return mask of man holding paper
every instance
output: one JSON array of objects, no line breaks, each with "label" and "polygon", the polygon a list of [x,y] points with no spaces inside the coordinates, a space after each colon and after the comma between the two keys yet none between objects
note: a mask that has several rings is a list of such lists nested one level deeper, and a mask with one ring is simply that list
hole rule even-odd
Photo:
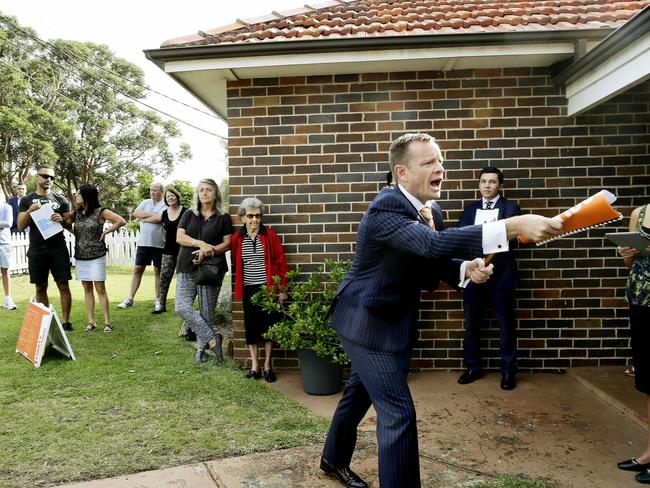
[{"label": "man holding paper", "polygon": [[69,320],[71,305],[71,295],[68,282],[71,278],[71,270],[70,259],[63,232],[63,226],[67,226],[71,221],[71,208],[67,199],[63,196],[53,192],[52,188],[55,178],[54,170],[46,165],[38,165],[36,175],[36,191],[22,199],[19,207],[18,224],[20,231],[30,228],[29,237],[30,243],[27,255],[30,278],[30,282],[34,284],[36,289],[36,301],[49,307],[49,299],[47,293],[49,272],[51,272],[60,293],[64,330],[73,330],[72,325]]},{"label": "man holding paper", "polygon": [[[501,358],[500,369],[502,377],[501,388],[505,390],[515,389],[516,383],[516,287],[518,283],[518,271],[512,250],[496,254],[493,261],[494,267],[493,275],[487,284],[470,283],[463,291],[464,312],[465,316],[464,359],[467,369],[458,379],[459,384],[468,384],[482,377],[482,369],[480,349],[480,332],[486,307],[490,305],[497,319],[500,330],[500,348]],[[471,225],[481,225],[521,214],[519,205],[505,198],[501,194],[504,179],[502,171],[495,167],[482,168],[479,178],[479,191],[482,199],[465,208],[459,222],[459,227]]]}]

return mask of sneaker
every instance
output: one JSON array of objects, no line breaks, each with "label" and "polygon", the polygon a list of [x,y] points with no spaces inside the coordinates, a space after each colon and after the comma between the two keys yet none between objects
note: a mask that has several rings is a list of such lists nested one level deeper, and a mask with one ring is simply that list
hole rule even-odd
[{"label": "sneaker", "polygon": [[69,322],[64,322],[62,325],[64,331],[73,331],[74,329],[71,323]]},{"label": "sneaker", "polygon": [[160,299],[158,298],[157,297],[154,301],[154,309],[152,313],[157,314],[164,312],[164,308],[163,307]]},{"label": "sneaker", "polygon": [[123,299],[125,300],[116,306],[121,309],[125,309],[130,307],[133,306],[134,302],[133,299],[129,298]]},{"label": "sneaker", "polygon": [[15,310],[17,307],[10,296],[5,296],[4,303],[4,308],[11,310]]}]

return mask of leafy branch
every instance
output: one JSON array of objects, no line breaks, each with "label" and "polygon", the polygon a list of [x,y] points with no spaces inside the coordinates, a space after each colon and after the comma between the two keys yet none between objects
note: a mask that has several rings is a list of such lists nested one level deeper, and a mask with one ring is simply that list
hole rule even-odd
[{"label": "leafy branch", "polygon": [[[300,268],[287,272],[288,286],[284,287],[279,276],[273,276],[274,286],[263,286],[261,290],[252,297],[252,302],[259,305],[268,312],[281,314],[282,319],[269,328],[265,337],[274,341],[282,348],[292,350],[309,349],[315,352],[317,356],[329,358],[333,363],[348,364],[349,360],[340,343],[337,333],[329,324],[328,312],[336,295],[336,291],[351,264],[350,260],[338,261],[327,259],[319,272],[311,274],[306,281],[300,281]],[[279,293],[290,293],[290,299],[281,305],[278,299]]]}]

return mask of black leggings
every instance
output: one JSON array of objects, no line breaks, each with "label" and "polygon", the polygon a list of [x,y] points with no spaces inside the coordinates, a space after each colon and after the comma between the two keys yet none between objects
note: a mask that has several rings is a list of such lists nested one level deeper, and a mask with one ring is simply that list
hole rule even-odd
[{"label": "black leggings", "polygon": [[160,277],[160,300],[164,309],[166,309],[166,302],[169,289],[175,270],[177,259],[176,255],[163,254],[162,257]]}]

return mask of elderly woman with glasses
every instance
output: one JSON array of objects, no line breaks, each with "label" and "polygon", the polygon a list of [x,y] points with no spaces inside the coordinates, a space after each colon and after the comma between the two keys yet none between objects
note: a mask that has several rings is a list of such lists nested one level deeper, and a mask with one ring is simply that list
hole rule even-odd
[{"label": "elderly woman with glasses", "polygon": [[[222,333],[215,333],[213,329],[215,310],[221,285],[202,285],[197,283],[198,268],[205,259],[216,257],[222,271],[221,280],[227,269],[225,254],[230,248],[231,235],[233,231],[230,216],[221,211],[221,193],[215,181],[211,179],[203,179],[198,183],[196,206],[185,212],[179,221],[176,239],[180,247],[176,266],[177,277],[175,311],[197,335],[197,352],[195,358],[197,363],[207,362],[205,351],[208,347],[214,354],[217,365],[222,362]],[[193,304],[198,294],[199,311],[195,310]]]},{"label": "elderly woman with glasses", "polygon": [[[251,298],[263,285],[274,286],[273,276],[279,276],[285,289],[287,285],[287,264],[282,244],[275,231],[271,228],[262,224],[263,210],[263,202],[256,198],[246,198],[241,202],[238,212],[238,216],[244,224],[239,231],[232,235],[232,271],[235,277],[235,299],[243,299],[245,335],[251,358],[251,370],[246,374],[246,378],[257,379],[263,376],[267,382],[274,382],[277,378],[271,367],[271,359],[273,343],[263,337],[270,326],[277,320],[277,316],[269,314],[259,306],[251,303]],[[260,371],[258,343],[265,342],[265,358],[263,371]],[[280,303],[287,299],[287,295],[283,292],[279,294]]]}]

